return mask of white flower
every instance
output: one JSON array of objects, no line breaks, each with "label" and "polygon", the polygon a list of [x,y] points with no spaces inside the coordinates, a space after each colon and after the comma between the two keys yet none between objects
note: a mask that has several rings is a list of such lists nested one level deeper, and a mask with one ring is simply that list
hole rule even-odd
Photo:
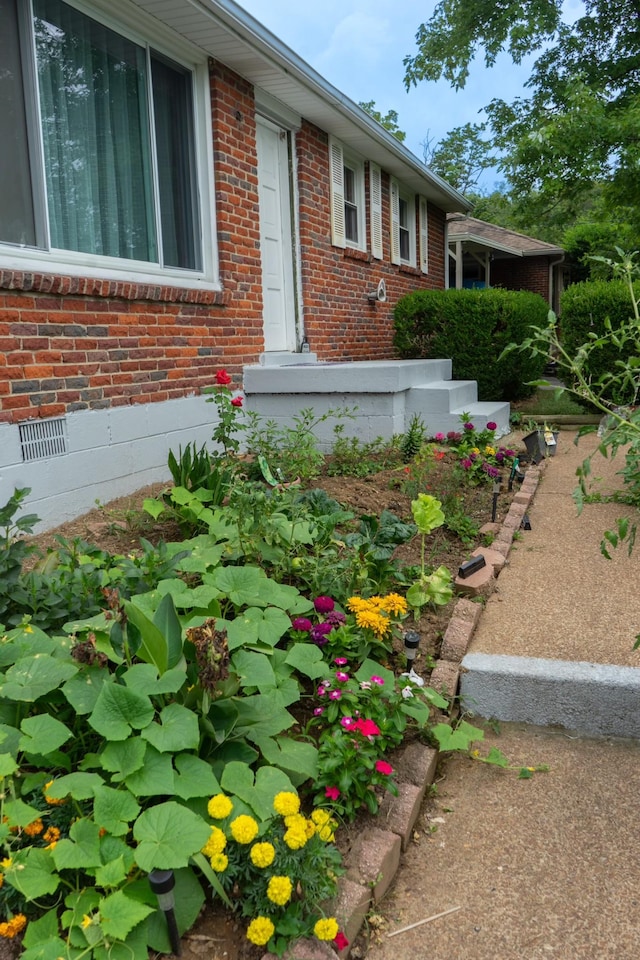
[{"label": "white flower", "polygon": [[407,699],[413,698],[414,694],[410,685],[406,685],[402,690],[402,698]]}]

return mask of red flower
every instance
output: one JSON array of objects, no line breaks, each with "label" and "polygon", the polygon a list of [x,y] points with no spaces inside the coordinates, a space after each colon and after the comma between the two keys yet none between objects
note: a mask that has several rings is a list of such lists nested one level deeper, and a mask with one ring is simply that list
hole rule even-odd
[{"label": "red flower", "polygon": [[439,461],[443,459],[445,456],[445,452],[443,451],[435,451],[434,454],[434,458]]},{"label": "red flower", "polygon": [[339,931],[333,941],[338,951],[342,950],[349,946],[349,942],[345,935],[342,931]]},{"label": "red flower", "polygon": [[367,719],[359,719],[353,726],[361,732],[365,736],[375,736],[380,735],[381,731],[374,721]]},{"label": "red flower", "polygon": [[227,385],[231,383],[231,377],[224,368],[216,372],[215,378],[216,384],[221,385]]},{"label": "red flower", "polygon": [[231,400],[231,404],[235,407],[242,407],[243,401],[241,397],[237,396]]},{"label": "red flower", "polygon": [[340,795],[340,790],[336,787],[329,786],[325,788],[325,796],[329,799],[334,801],[337,800]]},{"label": "red flower", "polygon": [[382,760],[378,760],[375,764],[376,771],[384,775],[389,775],[393,773],[393,767],[387,762]]}]

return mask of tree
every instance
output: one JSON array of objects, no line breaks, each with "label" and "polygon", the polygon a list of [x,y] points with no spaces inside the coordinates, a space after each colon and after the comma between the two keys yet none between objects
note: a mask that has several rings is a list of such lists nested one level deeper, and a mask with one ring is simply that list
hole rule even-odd
[{"label": "tree", "polygon": [[398,124],[398,113],[394,110],[388,110],[384,117],[375,107],[375,100],[365,102],[359,102],[359,106],[393,135],[397,139],[401,142],[405,141],[406,136],[405,132],[399,129]]},{"label": "tree", "polygon": [[596,185],[602,185],[609,204],[624,203],[631,206],[640,220],[640,37],[637,0],[584,0],[584,14],[572,23],[564,21],[563,0],[446,0],[440,0],[429,22],[421,25],[417,33],[418,53],[405,59],[407,88],[421,80],[447,79],[457,90],[465,85],[471,61],[482,48],[486,66],[493,66],[499,53],[506,52],[516,64],[534,50],[542,51],[526,84],[531,96],[509,103],[496,98],[485,108],[495,134],[495,145],[501,152],[500,166],[515,194],[526,195],[531,218],[540,217],[561,206],[563,219],[579,208],[582,197]]},{"label": "tree", "polygon": [[483,139],[482,135],[486,129],[486,124],[467,124],[452,129],[437,145],[432,146],[432,138],[427,137],[423,143],[423,158],[426,165],[464,195],[475,187],[484,170],[495,165],[496,157],[490,153],[491,145],[489,140]]}]

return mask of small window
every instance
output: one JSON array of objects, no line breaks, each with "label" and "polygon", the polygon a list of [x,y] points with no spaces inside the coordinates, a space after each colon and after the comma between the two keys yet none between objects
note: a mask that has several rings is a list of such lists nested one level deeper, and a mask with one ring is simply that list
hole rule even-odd
[{"label": "small window", "polygon": [[340,143],[332,139],[329,147],[330,153],[331,213],[332,245],[364,250],[366,248],[365,221],[364,162],[353,156],[346,153]]},{"label": "small window", "polygon": [[391,223],[392,261],[397,264],[401,264],[416,267],[416,216],[415,197],[407,190],[402,187],[396,180],[391,179]]}]

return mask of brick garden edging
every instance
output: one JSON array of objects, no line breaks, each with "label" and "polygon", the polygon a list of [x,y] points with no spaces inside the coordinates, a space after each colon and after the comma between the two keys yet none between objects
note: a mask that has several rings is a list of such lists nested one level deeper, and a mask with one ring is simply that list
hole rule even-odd
[{"label": "brick garden edging", "polygon": [[[401,855],[407,848],[426,793],[433,781],[439,756],[439,752],[415,740],[405,748],[396,766],[398,796],[386,795],[377,814],[375,825],[365,829],[356,840],[345,864],[347,872],[340,879],[333,912],[351,945],[355,941],[371,908],[381,900],[391,886],[400,865]],[[429,686],[451,699],[458,690],[462,660],[469,647],[483,608],[481,603],[468,598],[487,598],[496,588],[497,579],[507,560],[514,538],[532,501],[547,463],[545,459],[536,468],[530,466],[502,524],[488,524],[480,531],[496,533],[492,546],[476,548],[470,556],[484,555],[487,565],[466,579],[456,577],[454,587],[461,596],[456,603],[443,640],[439,659],[430,677]],[[284,960],[347,960],[351,946],[337,953],[330,944],[311,939],[298,941],[286,951]],[[261,960],[276,960],[273,954],[266,953]]]}]

